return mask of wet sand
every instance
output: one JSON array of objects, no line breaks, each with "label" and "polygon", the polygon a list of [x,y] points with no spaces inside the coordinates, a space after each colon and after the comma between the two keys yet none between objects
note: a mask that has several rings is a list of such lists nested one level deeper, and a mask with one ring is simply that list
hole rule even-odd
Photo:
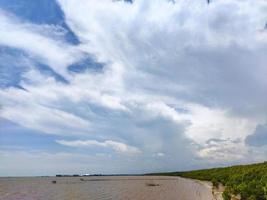
[{"label": "wet sand", "polygon": [[[212,189],[212,185],[208,182],[204,182],[176,177],[146,176],[104,176],[102,177],[45,177],[23,178],[0,178],[0,199],[3,200],[213,200]],[[56,180],[55,184],[51,183]],[[85,180],[81,182],[81,178]]]}]

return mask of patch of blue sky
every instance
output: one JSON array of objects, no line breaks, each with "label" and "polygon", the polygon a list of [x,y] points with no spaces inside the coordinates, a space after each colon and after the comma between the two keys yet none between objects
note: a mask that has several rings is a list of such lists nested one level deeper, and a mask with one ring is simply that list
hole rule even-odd
[{"label": "patch of blue sky", "polygon": [[[59,144],[54,141],[61,139],[62,139],[60,136],[52,135],[47,134],[40,131],[38,131],[31,129],[26,128],[19,125],[8,120],[1,118],[0,119],[0,149],[11,150],[17,150],[36,151],[40,151],[44,150],[47,152],[58,152],[62,151],[66,152],[73,151],[73,149]],[[69,139],[73,139],[75,138],[71,138]]]},{"label": "patch of blue sky", "polygon": [[26,62],[24,62],[25,53],[22,52],[22,51],[7,47],[1,46],[0,47],[0,88],[11,87],[20,87],[20,83],[22,75],[27,69],[28,67]]},{"label": "patch of blue sky", "polygon": [[[19,151],[23,150],[24,151],[43,151],[53,153],[59,152],[72,153],[84,153],[94,155],[98,153],[108,153],[108,149],[103,149],[99,147],[90,148],[75,148],[62,145],[56,142],[56,140],[60,140],[64,139],[71,140],[76,140],[77,138],[73,136],[67,136],[69,137],[64,136],[52,135],[31,129],[26,128],[8,120],[0,118],[0,150]],[[86,137],[82,139],[87,139]],[[89,139],[94,139],[93,137]]]},{"label": "patch of blue sky", "polygon": [[65,29],[66,31],[65,40],[72,44],[79,44],[79,40],[66,23],[64,14],[61,9],[57,2],[54,0],[1,0],[0,3],[0,8],[17,16],[22,20],[28,21],[32,23],[39,24],[43,24],[56,25],[61,27]]},{"label": "patch of blue sky", "polygon": [[16,149],[20,148],[27,149],[53,149],[58,148],[58,145],[54,143],[55,137],[55,136],[45,134],[41,132],[29,129],[21,126],[8,120],[0,118],[0,125],[1,129],[0,134],[0,144],[1,148],[9,148]]},{"label": "patch of blue sky", "polygon": [[65,84],[69,83],[68,80],[67,81],[64,77],[57,73],[51,68],[47,65],[40,63],[35,63],[36,68],[43,74],[55,78],[55,80]]},{"label": "patch of blue sky", "polygon": [[2,46],[0,46],[0,88],[14,87],[21,88],[20,84],[22,80],[26,82],[29,81],[23,77],[23,73],[27,72],[33,66],[43,74],[55,78],[55,80],[67,84],[68,82],[65,78],[58,74],[51,68],[45,64],[39,63],[31,59],[25,52],[18,49]]},{"label": "patch of blue sky", "polygon": [[105,63],[100,63],[95,61],[92,57],[88,56],[87,58],[77,63],[75,63],[69,66],[68,69],[70,72],[79,73],[83,73],[87,71],[96,72],[101,72],[103,70],[104,64]]}]

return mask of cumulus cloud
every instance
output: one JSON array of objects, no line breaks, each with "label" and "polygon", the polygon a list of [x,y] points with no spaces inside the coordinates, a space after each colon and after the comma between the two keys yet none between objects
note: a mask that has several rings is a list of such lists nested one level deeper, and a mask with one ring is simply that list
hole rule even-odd
[{"label": "cumulus cloud", "polygon": [[215,139],[210,139],[198,153],[200,157],[211,159],[213,162],[224,161],[240,160],[245,158],[248,154],[248,149],[241,141],[237,140],[234,141],[229,139],[225,140]]},{"label": "cumulus cloud", "polygon": [[102,142],[101,142],[94,140],[87,140],[83,141],[81,140],[69,141],[61,140],[57,140],[56,142],[62,145],[68,146],[71,147],[79,147],[83,148],[84,147],[92,147],[97,146],[101,147],[110,148],[117,152],[117,153],[128,154],[137,154],[141,153],[141,149],[140,151],[138,148],[131,146],[128,145],[121,142],[120,142],[109,140]]},{"label": "cumulus cloud", "polygon": [[204,143],[210,139],[214,138],[221,139],[230,139],[235,140],[240,138],[244,138],[255,129],[260,120],[258,119],[248,117],[232,115],[230,113],[227,109],[215,108],[211,108],[203,106],[195,105],[191,105],[191,113],[190,120],[192,124],[186,128],[186,133],[191,139],[200,144]]}]

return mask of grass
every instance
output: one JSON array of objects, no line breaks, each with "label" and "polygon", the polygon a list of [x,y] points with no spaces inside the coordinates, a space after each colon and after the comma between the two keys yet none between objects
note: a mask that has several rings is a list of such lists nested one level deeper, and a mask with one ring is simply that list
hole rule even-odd
[{"label": "grass", "polygon": [[223,196],[224,200],[230,200],[232,195],[240,195],[242,200],[267,200],[267,162],[263,163],[254,164],[248,165],[244,165],[234,166],[222,168],[215,168],[211,169],[197,170],[185,172],[173,172],[165,173],[149,174],[152,175],[159,175],[178,176],[187,178],[191,178],[200,180],[211,181],[214,186],[218,186],[219,182],[225,186],[225,191],[223,192]]}]

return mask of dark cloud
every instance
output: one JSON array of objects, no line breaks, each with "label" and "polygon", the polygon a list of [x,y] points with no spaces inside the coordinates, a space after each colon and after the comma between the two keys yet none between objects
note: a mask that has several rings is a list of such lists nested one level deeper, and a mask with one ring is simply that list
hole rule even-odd
[{"label": "dark cloud", "polygon": [[267,145],[267,124],[263,124],[265,125],[258,125],[255,131],[252,135],[247,136],[246,141],[245,139],[246,143],[247,144],[253,146],[262,146]]}]

